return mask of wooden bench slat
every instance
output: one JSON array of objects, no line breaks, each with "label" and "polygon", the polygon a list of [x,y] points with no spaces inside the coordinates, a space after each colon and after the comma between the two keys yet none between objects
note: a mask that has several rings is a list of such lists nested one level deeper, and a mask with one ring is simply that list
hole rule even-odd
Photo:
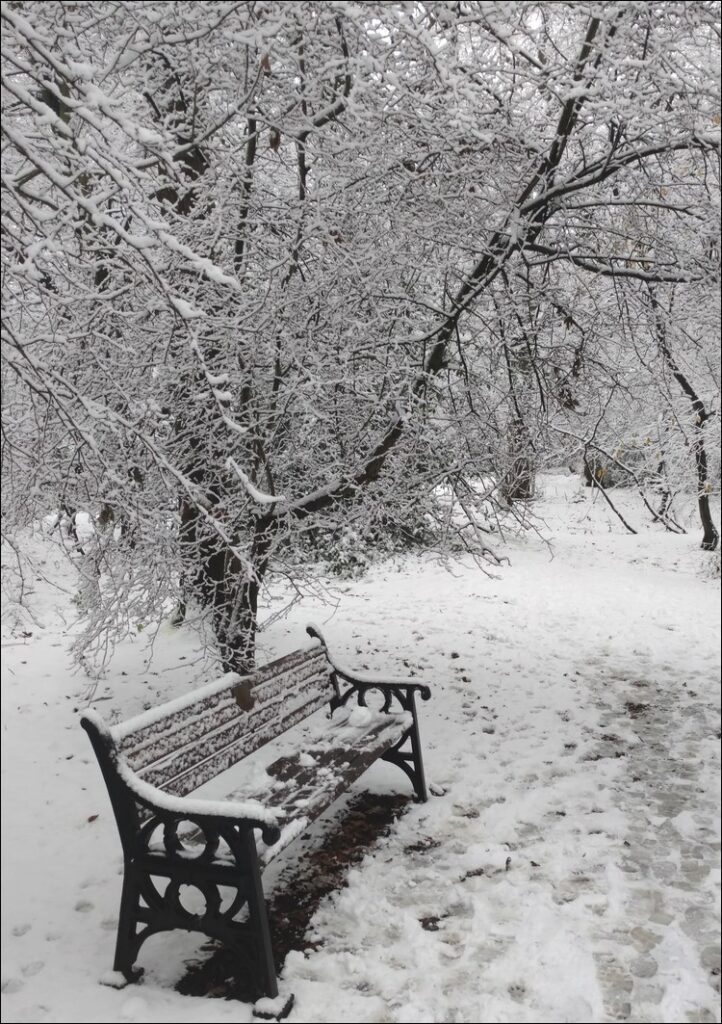
[{"label": "wooden bench slat", "polygon": [[211,780],[238,761],[289,729],[328,703],[328,688],[321,694],[312,693],[309,699],[290,709],[280,697],[277,705],[261,707],[257,715],[254,710],[235,720],[213,735],[204,737],[202,743],[193,743],[182,753],[174,753],[166,762],[137,773],[145,781],[175,795],[184,796]]},{"label": "wooden bench slat", "polygon": [[[381,715],[372,713],[366,726],[360,728],[343,724],[338,728],[310,724],[298,737],[298,751],[278,758],[265,768],[266,782],[250,788],[246,786],[223,793],[226,799],[258,799],[277,814],[279,824],[282,828],[296,821],[315,820],[376,760],[402,737],[412,723],[412,716],[407,713]],[[285,847],[276,845],[261,850],[263,862],[268,863]]]},{"label": "wooden bench slat", "polygon": [[[303,653],[303,658],[298,657],[298,652],[277,661],[244,680],[253,683],[251,693],[255,702],[250,712],[241,711],[236,701],[235,686],[203,699],[195,707],[185,708],[150,726],[124,736],[120,748],[131,766],[140,774],[149,766],[173,757],[176,753],[194,746],[202,746],[205,740],[228,724],[234,729],[249,732],[271,715],[264,715],[264,709],[278,703],[293,702],[293,698],[307,692],[318,698],[320,703],[329,699],[329,666],[322,649],[318,648]],[[283,715],[278,717],[279,730],[275,735],[285,730]]]},{"label": "wooden bench slat", "polygon": [[[279,813],[279,818],[289,821],[299,817],[316,818],[372,764],[379,756],[400,739],[411,724],[411,716],[404,713],[397,715],[387,715],[374,721],[370,727],[352,743],[344,740],[329,748],[326,741],[316,747],[312,745],[301,752],[279,758],[266,769],[268,775],[284,785],[280,788],[272,788],[272,796],[265,795],[266,803]],[[308,758],[313,758],[314,764],[308,765]]]}]

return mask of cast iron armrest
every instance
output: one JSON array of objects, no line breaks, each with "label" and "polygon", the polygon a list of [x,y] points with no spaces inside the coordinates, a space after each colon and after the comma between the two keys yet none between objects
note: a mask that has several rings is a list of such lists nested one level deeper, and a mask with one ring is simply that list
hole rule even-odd
[{"label": "cast iron armrest", "polygon": [[382,692],[404,691],[409,694],[418,693],[421,699],[427,702],[431,697],[431,690],[428,685],[406,680],[402,680],[377,678],[372,675],[367,676],[352,674],[333,665],[334,671],[338,677],[353,685],[354,689],[364,688],[364,690],[377,689]]},{"label": "cast iron armrest", "polygon": [[[336,681],[336,695],[331,702],[332,709],[345,705],[354,693],[358,695],[358,703],[362,706],[366,706],[366,694],[373,690],[379,691],[384,697],[383,711],[389,712],[392,699],[398,700],[404,710],[414,711],[414,701],[416,692],[424,702],[431,698],[431,691],[428,685],[405,679],[386,679],[372,675],[363,675],[341,666],[330,656],[325,640],[317,626],[309,625],[306,630],[309,636],[320,641],[324,648],[327,659],[332,668]],[[339,680],[349,683],[350,687],[342,692],[338,684]]]}]

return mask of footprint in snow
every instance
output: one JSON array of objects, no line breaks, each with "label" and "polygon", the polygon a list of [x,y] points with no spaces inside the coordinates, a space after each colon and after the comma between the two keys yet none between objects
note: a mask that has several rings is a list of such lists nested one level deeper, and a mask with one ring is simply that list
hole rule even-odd
[{"label": "footprint in snow", "polygon": [[44,961],[34,961],[25,965],[20,969],[24,977],[33,977],[42,971],[45,965]]},{"label": "footprint in snow", "polygon": [[509,984],[508,991],[509,995],[513,1001],[520,1003],[523,1001],[526,995],[526,986],[521,982]]},{"label": "footprint in snow", "polygon": [[631,974],[638,978],[643,978],[645,979],[653,977],[658,971],[658,965],[655,959],[648,955],[642,955],[633,960],[630,966],[630,970]]},{"label": "footprint in snow", "polygon": [[19,973],[14,964],[3,964],[0,977],[0,990],[5,994],[12,994],[20,991],[24,986],[23,980],[19,977]]}]

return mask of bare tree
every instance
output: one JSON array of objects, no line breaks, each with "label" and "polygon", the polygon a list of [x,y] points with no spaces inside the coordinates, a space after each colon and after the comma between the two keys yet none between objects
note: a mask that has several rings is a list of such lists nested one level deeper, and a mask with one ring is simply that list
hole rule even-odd
[{"label": "bare tree", "polygon": [[[719,149],[716,92],[704,68],[718,50],[715,3],[608,3],[591,14],[583,4],[385,4],[207,2],[73,5],[50,1],[6,5],[4,83],[3,356],[7,401],[3,454],[8,466],[7,523],[26,521],[41,509],[90,509],[98,523],[94,563],[99,578],[86,641],[159,609],[180,587],[209,613],[223,665],[236,668],[253,660],[260,587],[273,570],[297,579],[305,540],[336,536],[349,520],[391,531],[414,508],[421,523],[444,518],[437,499],[442,483],[465,510],[476,550],[490,552],[483,513],[499,487],[474,485],[481,450],[490,465],[526,463],[534,416],[521,402],[570,392],[585,362],[544,360],[539,347],[555,315],[579,323],[568,299],[587,279],[686,286],[708,281],[713,253],[682,254],[669,243],[668,224],[680,204],[704,206],[694,192]],[[558,267],[573,282],[544,304]],[[660,216],[622,223],[626,211],[643,211],[653,200]],[[658,195],[674,183],[674,198]]]}]

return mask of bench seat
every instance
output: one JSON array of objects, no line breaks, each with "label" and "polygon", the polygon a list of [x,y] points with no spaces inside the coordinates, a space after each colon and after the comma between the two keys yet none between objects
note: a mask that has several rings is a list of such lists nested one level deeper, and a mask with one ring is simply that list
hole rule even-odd
[{"label": "bench seat", "polygon": [[[280,745],[289,751],[268,764],[268,749],[263,749],[237,765],[232,766],[190,796],[171,799],[160,789],[153,792],[126,764],[125,779],[132,790],[183,815],[184,810],[198,814],[212,815],[222,806],[225,816],[232,807],[266,821],[281,831],[276,842],[266,843],[261,832],[256,835],[258,853],[262,864],[267,865],[314,821],[374,763],[405,736],[414,723],[409,712],[388,713],[357,707],[352,709],[341,709],[330,721],[320,711],[285,735]],[[199,838],[198,829],[191,825],[185,829],[178,828],[178,837],[189,849],[189,857]],[[221,862],[232,856],[224,846],[215,856]]]}]

